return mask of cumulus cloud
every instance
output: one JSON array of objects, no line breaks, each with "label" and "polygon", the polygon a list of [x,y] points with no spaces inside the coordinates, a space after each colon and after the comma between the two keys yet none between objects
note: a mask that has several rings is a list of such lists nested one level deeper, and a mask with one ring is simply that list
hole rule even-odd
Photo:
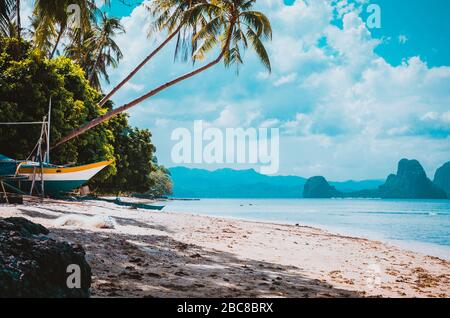
[{"label": "cumulus cloud", "polygon": [[[381,42],[373,38],[360,14],[367,1],[325,0],[298,0],[291,6],[285,6],[281,0],[262,0],[257,2],[257,7],[267,13],[273,24],[274,34],[273,42],[267,44],[273,67],[273,74],[266,73],[257,60],[256,56],[249,51],[245,53],[245,63],[238,78],[233,71],[219,66],[166,91],[143,103],[131,111],[131,120],[133,124],[152,129],[160,161],[170,167],[170,129],[182,126],[189,128],[194,120],[202,119],[210,125],[221,127],[246,126],[277,127],[281,128],[281,173],[305,175],[322,174],[333,179],[383,177],[395,169],[396,161],[404,156],[420,159],[431,174],[439,164],[450,158],[450,124],[450,66],[430,67],[419,57],[411,57],[394,67],[374,51]],[[147,38],[148,14],[142,7],[137,7],[130,16],[122,19],[128,33],[117,39],[126,54],[123,62],[110,78],[119,80],[160,42],[161,38]],[[192,69],[192,65],[173,62],[173,43],[139,73],[132,83],[115,97],[116,104],[126,102],[168,79]],[[398,37],[401,43],[408,39]]]},{"label": "cumulus cloud", "polygon": [[295,73],[290,73],[290,74],[283,76],[279,77],[274,83],[274,86],[279,86],[293,82],[297,79],[297,74]]}]

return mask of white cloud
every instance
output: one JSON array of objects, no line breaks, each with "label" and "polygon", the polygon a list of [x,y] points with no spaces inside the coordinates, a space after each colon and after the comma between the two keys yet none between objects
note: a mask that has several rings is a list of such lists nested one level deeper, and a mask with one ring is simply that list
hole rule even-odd
[{"label": "white cloud", "polygon": [[[373,51],[381,41],[374,40],[359,16],[361,0],[355,7],[345,1],[323,0],[311,1],[297,0],[294,6],[286,7],[278,0],[260,0],[257,4],[271,19],[274,30],[274,38],[268,49],[272,61],[273,75],[266,73],[251,53],[247,52],[239,77],[231,71],[219,66],[164,92],[131,110],[131,123],[152,129],[161,162],[170,166],[170,131],[175,127],[191,127],[193,120],[203,119],[207,124],[222,127],[281,127],[281,173],[293,173],[304,175],[323,174],[332,179],[359,178],[380,178],[395,170],[396,162],[403,157],[418,158],[430,173],[450,157],[450,89],[450,67],[430,67],[418,57],[413,57],[396,66],[391,65]],[[146,34],[147,12],[137,7],[130,18],[123,18],[128,34],[117,38],[126,54],[120,68],[112,73],[113,84],[121,78],[158,44],[160,39],[148,39]],[[124,89],[115,98],[116,104],[128,101],[139,93],[152,88],[177,74],[182,74],[192,66],[173,62],[172,52],[173,46],[169,46],[143,69],[133,80],[129,89]],[[331,23],[335,16],[342,17],[342,29]]]},{"label": "white cloud", "polygon": [[282,76],[279,78],[274,82],[274,86],[278,87],[279,86],[290,83],[294,82],[297,78],[297,74],[295,73],[290,73],[290,74],[283,76]]}]

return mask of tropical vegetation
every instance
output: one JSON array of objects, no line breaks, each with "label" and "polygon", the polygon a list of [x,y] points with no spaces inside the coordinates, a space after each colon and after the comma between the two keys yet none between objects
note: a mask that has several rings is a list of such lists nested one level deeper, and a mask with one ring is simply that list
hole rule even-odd
[{"label": "tropical vegetation", "polygon": [[[110,1],[102,1],[102,8],[98,8],[96,0],[35,0],[30,28],[22,28],[20,16],[20,0],[0,0],[0,70],[0,122],[40,120],[45,114],[49,98],[52,98],[52,162],[83,163],[103,159],[116,159],[114,164],[90,184],[99,192],[137,192],[152,195],[167,195],[171,190],[169,171],[157,164],[149,131],[130,127],[125,111],[164,90],[201,73],[222,62],[228,67],[233,66],[238,70],[243,63],[243,50],[252,49],[267,69],[271,70],[270,60],[262,41],[271,39],[272,33],[269,20],[264,14],[253,9],[256,0],[157,0],[145,2],[153,25],[148,35],[165,32],[167,37],[122,79],[110,79],[108,73],[111,68],[117,67],[124,55],[114,38],[119,34],[125,32],[118,18],[110,17],[105,11]],[[143,95],[119,107],[113,107],[111,99],[146,64],[172,40],[176,41],[174,57],[193,64],[192,70],[148,91]],[[37,127],[1,127],[0,152],[23,159],[33,147],[34,140],[29,136],[38,136]],[[109,92],[103,92],[102,84],[111,82],[116,86]],[[209,62],[198,65],[209,58]]]}]

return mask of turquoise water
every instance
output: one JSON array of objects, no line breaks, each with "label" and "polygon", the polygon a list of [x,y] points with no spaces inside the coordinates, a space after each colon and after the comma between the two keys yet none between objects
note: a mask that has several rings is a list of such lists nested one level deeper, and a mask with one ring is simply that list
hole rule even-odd
[{"label": "turquoise water", "polygon": [[386,241],[402,247],[428,254],[450,259],[450,200],[376,200],[354,199],[230,199],[204,199],[197,201],[169,201],[164,211],[179,212],[239,219],[308,225],[326,229],[339,233]]}]

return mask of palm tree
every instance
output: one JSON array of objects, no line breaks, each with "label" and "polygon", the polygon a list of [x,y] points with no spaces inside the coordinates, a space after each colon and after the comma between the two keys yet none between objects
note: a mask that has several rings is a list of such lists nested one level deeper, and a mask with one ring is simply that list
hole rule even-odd
[{"label": "palm tree", "polygon": [[[76,26],[83,32],[88,32],[91,28],[91,22],[95,21],[98,10],[94,0],[35,0],[33,15],[34,17],[34,28],[35,26],[34,41],[35,45],[42,51],[47,53],[50,58],[53,58],[57,50],[62,39],[69,28],[69,23],[70,13],[67,11],[70,5],[77,5],[80,10],[80,25]],[[104,0],[104,4],[109,4],[109,0]],[[48,43],[52,43],[51,47],[49,47]]]},{"label": "palm tree", "polygon": [[108,18],[106,14],[102,13],[100,25],[95,25],[87,32],[82,32],[78,29],[69,32],[69,37],[71,41],[65,48],[64,55],[70,58],[82,67],[91,85],[97,89],[101,89],[100,84],[100,75],[109,83],[109,77],[107,71],[107,67],[112,66],[117,67],[119,60],[124,57],[119,47],[113,39],[116,34],[124,32],[124,29],[117,18]]},{"label": "palm tree", "polygon": [[0,2],[0,23],[4,23],[4,21],[9,19],[9,15],[11,6],[11,0],[5,0]]},{"label": "palm tree", "polygon": [[104,13],[102,13],[101,22],[100,26],[94,26],[94,35],[89,40],[92,44],[96,57],[89,74],[89,81],[91,85],[96,88],[100,88],[99,72],[100,72],[109,84],[109,78],[105,67],[109,66],[117,67],[118,61],[123,58],[122,52],[116,43],[113,38],[117,34],[126,32],[120,22],[120,20],[116,18],[110,18]]},{"label": "palm tree", "polygon": [[[253,48],[257,55],[269,72],[271,71],[270,61],[267,53],[262,41],[264,39],[271,39],[272,32],[269,20],[263,13],[251,10],[256,0],[211,0],[211,3],[205,3],[197,5],[194,9],[199,13],[206,12],[211,18],[196,35],[196,39],[202,39],[203,43],[196,51],[193,57],[196,60],[203,59],[206,53],[212,49],[216,44],[220,45],[220,51],[217,57],[212,61],[203,66],[176,78],[150,91],[138,98],[126,104],[111,110],[101,116],[94,119],[80,128],[75,130],[58,142],[53,148],[54,148],[70,140],[116,115],[123,112],[166,89],[176,84],[192,77],[218,64],[223,58],[225,66],[238,65],[243,63],[241,55],[241,50],[249,47]],[[197,6],[201,6],[201,10],[198,10]]]},{"label": "palm tree", "polygon": [[85,74],[90,74],[90,70],[94,62],[95,41],[91,40],[95,37],[94,34],[94,30],[85,31],[83,32],[79,29],[68,31],[68,37],[70,40],[69,44],[64,48],[64,55],[72,60],[79,65],[85,72]]},{"label": "palm tree", "polygon": [[[189,41],[189,34],[195,34],[196,27],[204,21],[202,15],[195,14],[195,10],[192,10],[197,4],[206,3],[206,0],[154,0],[148,7],[155,20],[151,31],[158,31],[167,30],[168,35],[164,41],[147,56],[118,84],[100,101],[99,105],[102,106],[122,87],[133,78],[140,69],[145,65],[163,48],[174,38],[178,36],[175,52],[176,57],[183,48],[186,52],[190,46],[195,49],[196,45],[195,41]],[[189,33],[190,30],[194,32]]]},{"label": "palm tree", "polygon": [[20,10],[20,0],[16,0],[16,4],[15,7],[16,11],[16,15],[17,33],[17,37],[20,43],[21,37],[21,27]]},{"label": "palm tree", "polygon": [[[34,9],[33,13],[34,19],[33,23],[35,27],[34,40],[35,45],[42,51],[47,53],[50,58],[54,56],[60,41],[66,29],[68,20],[68,14],[66,11],[71,2],[70,0],[57,0],[53,1],[43,0],[35,0]],[[54,44],[53,41],[56,36]]]},{"label": "palm tree", "polygon": [[[17,36],[20,40],[19,29],[20,31],[20,15],[17,14],[20,9],[20,5],[19,1],[15,0],[2,0],[0,3],[0,35],[7,37],[15,37]],[[17,20],[16,17],[19,17]]]}]

